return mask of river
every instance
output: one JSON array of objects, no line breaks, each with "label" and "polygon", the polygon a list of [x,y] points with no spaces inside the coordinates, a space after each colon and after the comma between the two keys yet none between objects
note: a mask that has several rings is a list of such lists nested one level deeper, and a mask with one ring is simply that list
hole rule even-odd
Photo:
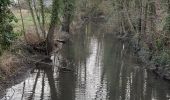
[{"label": "river", "polygon": [[[47,65],[39,65],[39,68],[32,70],[30,74],[22,81],[5,90],[2,100],[170,100],[170,86],[169,82],[163,80],[158,77],[151,72],[147,71],[142,64],[138,63],[137,57],[135,57],[133,53],[126,49],[126,45],[115,38],[114,39],[114,35],[107,32],[99,25],[87,24],[78,32],[73,35],[70,41],[63,48],[62,53],[58,54],[53,63],[56,64],[52,67]],[[62,67],[67,68],[67,69],[60,68]]]}]

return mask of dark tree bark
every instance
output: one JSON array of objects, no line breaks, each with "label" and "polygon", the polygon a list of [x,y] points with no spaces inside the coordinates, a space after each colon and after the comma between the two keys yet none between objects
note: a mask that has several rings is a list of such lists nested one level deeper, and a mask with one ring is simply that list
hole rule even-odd
[{"label": "dark tree bark", "polygon": [[42,22],[42,26],[43,30],[42,30],[44,35],[44,39],[46,37],[45,26],[45,17],[44,8],[44,4],[43,0],[40,0],[41,12]]},{"label": "dark tree bark", "polygon": [[48,55],[52,52],[54,44],[54,31],[56,28],[57,24],[59,20],[58,16],[59,12],[59,0],[53,0],[52,10],[51,21],[50,26],[47,37],[46,41],[47,45],[47,53]]},{"label": "dark tree bark", "polygon": [[64,14],[63,18],[62,31],[69,33],[70,31],[70,25],[73,17],[74,11],[74,5],[75,1],[73,0],[63,0],[64,4]]}]

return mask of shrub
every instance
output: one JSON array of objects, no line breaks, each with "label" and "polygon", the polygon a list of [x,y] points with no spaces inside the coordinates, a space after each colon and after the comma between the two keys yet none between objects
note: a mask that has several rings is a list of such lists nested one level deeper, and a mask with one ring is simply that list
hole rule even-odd
[{"label": "shrub", "polygon": [[8,7],[10,4],[10,0],[1,0],[0,3],[0,48],[1,48],[0,52],[2,52],[3,49],[7,49],[12,42],[15,38],[15,34],[14,34],[12,25],[11,24],[12,21],[15,21],[16,18],[15,17]]},{"label": "shrub", "polygon": [[164,51],[159,51],[161,52],[156,54],[158,55],[154,56],[153,60],[156,64],[161,65],[166,65],[170,63],[170,56],[168,52],[163,50]]}]

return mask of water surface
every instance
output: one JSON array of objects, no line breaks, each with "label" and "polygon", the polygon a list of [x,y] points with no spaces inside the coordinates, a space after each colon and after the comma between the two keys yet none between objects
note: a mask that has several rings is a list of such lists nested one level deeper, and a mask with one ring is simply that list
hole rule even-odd
[{"label": "water surface", "polygon": [[[126,46],[115,38],[113,34],[107,33],[103,27],[99,25],[87,24],[89,25],[84,26],[81,31],[77,32],[77,34],[73,35],[71,41],[65,45],[61,54],[58,54],[58,56],[54,62],[56,66],[44,65],[39,65],[40,68],[44,66],[48,68],[34,69],[29,76],[22,83],[16,84],[9,88],[4,91],[4,96],[1,100],[170,100],[170,84],[167,82],[160,79],[154,75],[142,67],[144,66],[137,63],[137,58],[125,48]],[[71,69],[71,71],[61,69],[61,67]],[[58,63],[58,59],[60,60]]]}]

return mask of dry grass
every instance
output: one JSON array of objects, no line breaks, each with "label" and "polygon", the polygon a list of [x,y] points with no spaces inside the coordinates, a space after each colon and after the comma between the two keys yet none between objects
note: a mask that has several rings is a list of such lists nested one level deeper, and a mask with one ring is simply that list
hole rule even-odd
[{"label": "dry grass", "polygon": [[35,31],[35,27],[29,27],[29,29],[26,29],[26,40],[28,44],[38,44],[43,41],[44,41],[44,39],[42,35],[40,35],[40,39],[38,36]]},{"label": "dry grass", "polygon": [[1,63],[0,64],[0,69],[5,75],[9,76],[16,72],[16,69],[20,68],[22,66],[19,64],[23,62],[17,57],[8,52],[4,52],[0,59]]},{"label": "dry grass", "polygon": [[103,11],[105,15],[107,15],[114,11],[112,2],[109,0],[104,0],[106,1],[102,1],[102,2],[99,6],[99,10]]}]

